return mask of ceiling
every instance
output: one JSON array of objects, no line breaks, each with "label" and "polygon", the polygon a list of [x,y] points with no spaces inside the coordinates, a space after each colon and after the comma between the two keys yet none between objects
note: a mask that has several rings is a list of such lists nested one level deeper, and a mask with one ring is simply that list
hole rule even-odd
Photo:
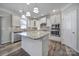
[{"label": "ceiling", "polygon": [[[28,10],[31,14],[31,17],[39,17],[45,15],[46,15],[52,12],[52,10],[54,10],[58,11],[66,5],[69,3],[30,3],[30,5],[28,5],[25,3],[0,3],[0,8],[2,8],[6,10],[10,11],[17,14],[21,16],[23,14],[25,14]],[[34,7],[38,7],[39,9],[39,13],[37,14],[36,15],[33,11]],[[19,10],[23,10],[23,13],[19,12]]]}]

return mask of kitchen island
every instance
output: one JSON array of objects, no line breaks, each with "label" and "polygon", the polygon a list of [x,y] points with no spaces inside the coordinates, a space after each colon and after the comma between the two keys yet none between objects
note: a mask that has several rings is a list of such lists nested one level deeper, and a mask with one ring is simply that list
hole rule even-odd
[{"label": "kitchen island", "polygon": [[49,33],[48,32],[40,31],[26,31],[28,32],[17,33],[22,36],[21,47],[28,53],[32,56],[47,56],[48,54],[48,35]]}]

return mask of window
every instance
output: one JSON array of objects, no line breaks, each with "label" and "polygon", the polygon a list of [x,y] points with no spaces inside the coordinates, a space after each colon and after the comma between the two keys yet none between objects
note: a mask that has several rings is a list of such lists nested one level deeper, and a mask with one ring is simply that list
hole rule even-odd
[{"label": "window", "polygon": [[25,19],[21,19],[20,21],[21,29],[26,29],[27,27],[27,20]]}]

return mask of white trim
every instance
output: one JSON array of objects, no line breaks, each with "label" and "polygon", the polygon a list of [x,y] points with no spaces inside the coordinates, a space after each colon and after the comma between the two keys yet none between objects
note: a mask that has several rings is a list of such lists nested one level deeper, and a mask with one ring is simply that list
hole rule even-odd
[{"label": "white trim", "polygon": [[78,53],[79,53],[79,51],[78,50],[67,45],[62,42],[62,44],[63,44],[71,48]]}]

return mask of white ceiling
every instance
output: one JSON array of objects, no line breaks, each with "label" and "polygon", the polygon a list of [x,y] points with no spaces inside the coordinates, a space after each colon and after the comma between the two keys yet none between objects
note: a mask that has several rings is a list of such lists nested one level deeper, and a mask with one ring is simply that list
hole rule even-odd
[{"label": "white ceiling", "polygon": [[[48,13],[52,12],[53,8],[54,9],[57,11],[58,11],[66,5],[69,3],[30,3],[30,5],[28,5],[25,3],[0,3],[0,8],[6,9],[10,11],[19,15],[25,14],[28,10],[29,12],[30,10],[32,17],[38,17],[42,15],[43,13],[43,15],[47,15]],[[37,14],[33,13],[33,9],[34,7],[38,7],[39,9],[39,14]],[[21,13],[19,12],[19,10],[23,10],[25,12]]]}]

